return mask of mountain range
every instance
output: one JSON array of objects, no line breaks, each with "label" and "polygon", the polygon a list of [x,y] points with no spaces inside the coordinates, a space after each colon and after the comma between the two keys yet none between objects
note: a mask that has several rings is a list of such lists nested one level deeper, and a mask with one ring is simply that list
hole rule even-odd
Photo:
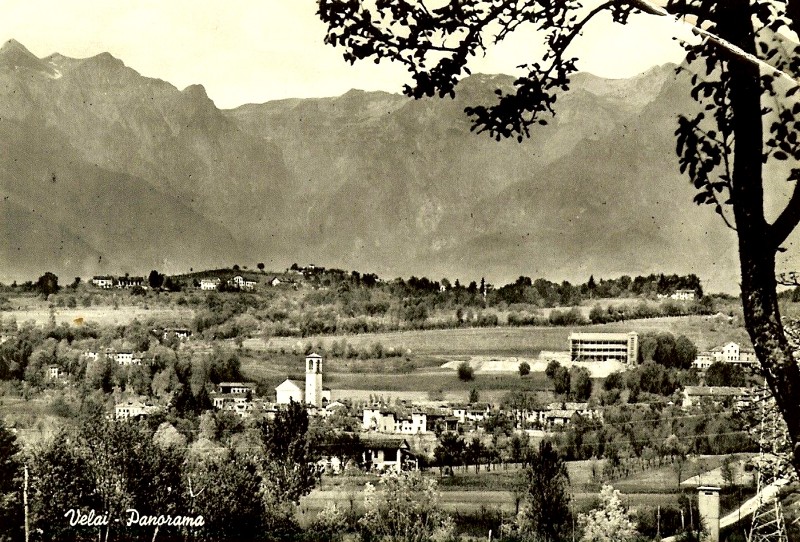
[{"label": "mountain range", "polygon": [[339,97],[281,100],[220,111],[199,84],[180,90],[165,81],[144,77],[108,53],[80,60],[55,54],[40,59],[13,39],[0,48],[0,280],[29,280],[48,270],[67,278],[107,272],[145,274],[152,268],[171,273],[237,264],[282,269],[295,262],[362,270],[389,277],[420,275],[506,283],[521,275],[583,282],[589,277],[658,272],[697,273],[709,288],[734,291],[739,277],[734,235],[710,209],[693,205],[694,188],[678,171],[674,137],[677,112],[692,109],[687,76],[676,74],[674,65],[659,66],[630,79],[609,80],[580,72],[557,102],[557,114],[547,126],[537,127],[524,142],[498,141],[472,132],[463,107],[492,101],[496,88],[511,88],[511,76],[474,74],[460,82],[455,99],[412,100],[397,94],[353,90]]}]

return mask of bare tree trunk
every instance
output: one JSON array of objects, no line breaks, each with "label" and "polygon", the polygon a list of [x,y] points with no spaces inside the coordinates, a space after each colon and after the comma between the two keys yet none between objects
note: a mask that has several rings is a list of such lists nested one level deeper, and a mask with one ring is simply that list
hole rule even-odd
[{"label": "bare tree trunk", "polygon": [[[800,374],[781,322],[776,291],[775,254],[778,249],[764,215],[762,156],[763,137],[760,74],[758,67],[750,63],[730,59],[728,66],[730,77],[730,102],[733,114],[732,124],[735,144],[731,195],[738,234],[742,281],[742,299],[746,326],[765,377],[788,428],[793,447],[793,466],[800,473],[800,405],[795,401],[800,389]],[[755,41],[748,0],[730,0],[721,11],[719,29],[721,36],[750,53],[755,53]]]}]

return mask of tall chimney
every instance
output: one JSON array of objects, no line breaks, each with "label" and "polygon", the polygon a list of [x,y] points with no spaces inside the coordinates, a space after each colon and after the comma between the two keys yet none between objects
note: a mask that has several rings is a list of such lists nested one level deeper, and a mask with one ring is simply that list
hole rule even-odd
[{"label": "tall chimney", "polygon": [[699,486],[698,506],[701,523],[706,532],[704,539],[708,542],[719,542],[720,538],[720,503],[719,498],[720,488],[712,486]]}]

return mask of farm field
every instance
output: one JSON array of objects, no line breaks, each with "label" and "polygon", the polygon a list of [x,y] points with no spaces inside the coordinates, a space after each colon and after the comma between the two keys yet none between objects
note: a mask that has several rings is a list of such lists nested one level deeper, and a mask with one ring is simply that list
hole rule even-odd
[{"label": "farm field", "polygon": [[[146,308],[134,305],[121,305],[117,308],[102,305],[98,306],[71,308],[54,308],[53,313],[56,324],[79,325],[93,323],[103,326],[125,325],[135,320],[151,320],[171,324],[189,325],[194,317],[194,312],[191,308],[175,307],[162,307]],[[20,324],[31,320],[36,325],[45,325],[50,321],[51,311],[47,306],[39,306],[4,311],[0,314],[5,321],[15,320]]]},{"label": "farm field", "polygon": [[700,350],[707,349],[731,340],[744,344],[750,344],[745,329],[723,318],[704,316],[685,316],[681,317],[664,317],[576,327],[516,327],[464,328],[433,330],[419,330],[349,335],[314,336],[301,339],[294,337],[252,338],[244,341],[244,346],[256,350],[291,350],[310,343],[328,348],[332,342],[343,339],[355,347],[366,347],[379,341],[385,348],[408,349],[418,355],[456,356],[463,355],[501,355],[534,357],[542,350],[566,350],[569,334],[574,331],[589,332],[669,332],[676,336],[685,335],[695,343]]},{"label": "farm field", "polygon": [[534,373],[522,379],[519,375],[507,374],[477,374],[472,381],[464,382],[458,379],[454,371],[448,370],[433,371],[425,370],[408,374],[382,374],[340,373],[326,374],[326,385],[333,389],[351,389],[397,391],[416,391],[425,392],[441,390],[460,391],[467,393],[473,388],[480,390],[501,390],[505,391],[526,390],[548,390],[552,387],[543,373]]}]

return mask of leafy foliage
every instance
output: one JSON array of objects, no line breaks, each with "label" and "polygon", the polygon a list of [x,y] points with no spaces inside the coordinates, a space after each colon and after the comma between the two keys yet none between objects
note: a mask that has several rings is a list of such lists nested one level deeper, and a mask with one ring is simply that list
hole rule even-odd
[{"label": "leafy foliage", "polygon": [[9,541],[19,538],[22,524],[21,487],[22,468],[20,454],[20,449],[16,441],[16,436],[0,419],[0,525],[9,526],[8,532],[0,533],[0,541]]},{"label": "leafy foliage", "polygon": [[530,465],[525,469],[522,484],[523,504],[516,521],[518,532],[534,536],[539,540],[554,542],[560,540],[566,529],[571,517],[569,505],[570,498],[567,492],[569,480],[565,462],[557,453],[549,441],[542,441],[537,452],[533,453],[530,458]]},{"label": "leafy foliage", "polygon": [[418,471],[385,474],[380,478],[380,489],[368,483],[364,491],[364,503],[365,513],[359,521],[363,540],[368,541],[392,540],[399,542],[426,542],[430,540],[440,540],[445,541],[454,538],[454,525],[451,519],[443,513],[440,507],[436,481],[423,475]]},{"label": "leafy foliage", "polygon": [[622,542],[631,542],[637,539],[638,534],[634,523],[622,505],[619,491],[608,484],[604,484],[599,495],[601,505],[585,514],[579,514],[578,523],[582,532],[580,542],[603,542],[611,540]]},{"label": "leafy foliage", "polygon": [[276,503],[298,503],[301,496],[308,494],[318,481],[319,473],[314,462],[316,460],[308,436],[309,421],[307,412],[301,404],[293,402],[278,411],[273,419],[262,420],[259,428],[265,456],[263,464],[264,477],[268,484],[264,489],[267,499]]}]

